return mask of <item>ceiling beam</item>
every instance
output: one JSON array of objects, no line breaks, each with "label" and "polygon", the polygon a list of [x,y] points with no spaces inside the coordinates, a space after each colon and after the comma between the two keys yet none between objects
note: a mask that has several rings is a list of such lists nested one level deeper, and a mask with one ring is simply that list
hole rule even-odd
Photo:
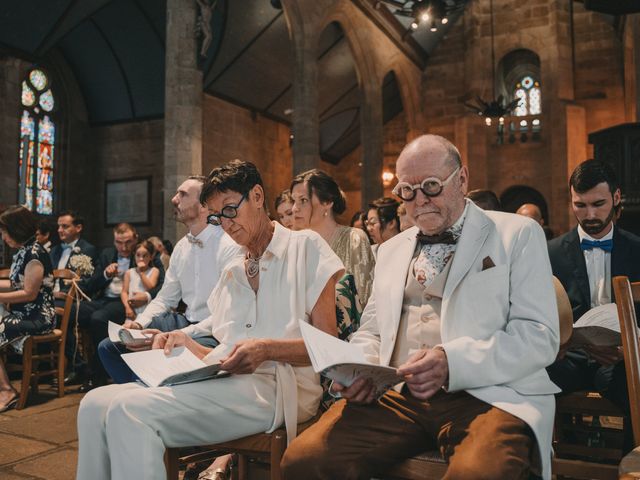
[{"label": "ceiling beam", "polygon": [[428,55],[420,46],[416,40],[408,33],[406,29],[384,5],[378,0],[352,0],[352,1],[400,50],[415,64],[422,70],[426,67]]}]

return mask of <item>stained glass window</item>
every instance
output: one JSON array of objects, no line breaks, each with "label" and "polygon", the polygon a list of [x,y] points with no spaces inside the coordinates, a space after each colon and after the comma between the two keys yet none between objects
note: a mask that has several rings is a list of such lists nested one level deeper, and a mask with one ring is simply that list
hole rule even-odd
[{"label": "stained glass window", "polygon": [[55,104],[53,92],[49,87],[50,81],[45,72],[40,69],[32,69],[22,84],[22,104],[24,108],[20,123],[19,170],[19,202],[36,212],[42,214],[53,214],[56,129],[53,115]]},{"label": "stained glass window", "polygon": [[520,99],[520,101],[514,112],[516,116],[537,115],[541,114],[541,94],[540,83],[529,75],[525,76],[515,85],[514,98]]}]

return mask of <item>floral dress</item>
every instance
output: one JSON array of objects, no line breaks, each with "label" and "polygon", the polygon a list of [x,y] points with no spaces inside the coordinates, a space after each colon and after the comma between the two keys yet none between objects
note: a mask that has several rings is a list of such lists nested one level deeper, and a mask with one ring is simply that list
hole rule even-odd
[{"label": "floral dress", "polygon": [[13,290],[20,290],[24,288],[25,270],[28,264],[33,261],[41,263],[44,268],[43,280],[37,298],[31,302],[11,304],[10,311],[0,318],[0,347],[19,338],[32,334],[39,334],[48,332],[53,329],[55,318],[55,311],[53,293],[53,270],[49,255],[41,245],[34,241],[29,241],[14,255],[10,273],[10,280]]}]

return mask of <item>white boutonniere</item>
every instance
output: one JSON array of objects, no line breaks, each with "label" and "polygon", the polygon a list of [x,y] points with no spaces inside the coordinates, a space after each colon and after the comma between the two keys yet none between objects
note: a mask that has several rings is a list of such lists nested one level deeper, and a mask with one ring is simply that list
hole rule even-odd
[{"label": "white boutonniere", "polygon": [[82,252],[81,251],[80,247],[76,246],[74,246],[72,250],[73,255],[74,254],[78,254]]},{"label": "white boutonniere", "polygon": [[[92,261],[90,257],[84,254],[80,254],[71,256],[69,260],[68,265],[71,269],[81,277],[91,276],[94,272],[94,267]],[[74,247],[74,252],[76,248],[80,249],[78,247]]]}]

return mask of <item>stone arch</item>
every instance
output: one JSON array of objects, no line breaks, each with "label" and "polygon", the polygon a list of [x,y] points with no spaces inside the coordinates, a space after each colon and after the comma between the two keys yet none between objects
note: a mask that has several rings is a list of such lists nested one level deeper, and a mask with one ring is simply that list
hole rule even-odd
[{"label": "stone arch", "polygon": [[407,141],[417,137],[423,127],[423,123],[420,119],[420,88],[411,88],[411,85],[420,85],[421,78],[411,78],[414,76],[405,63],[395,61],[391,63],[385,77],[390,71],[394,72],[400,91],[404,110],[406,115],[407,137]]},{"label": "stone arch", "polygon": [[549,225],[549,214],[547,201],[541,192],[532,187],[524,185],[513,185],[504,190],[500,196],[500,201],[502,208],[505,212],[515,213],[520,206],[526,203],[531,203],[537,205],[540,209],[545,225]]}]

